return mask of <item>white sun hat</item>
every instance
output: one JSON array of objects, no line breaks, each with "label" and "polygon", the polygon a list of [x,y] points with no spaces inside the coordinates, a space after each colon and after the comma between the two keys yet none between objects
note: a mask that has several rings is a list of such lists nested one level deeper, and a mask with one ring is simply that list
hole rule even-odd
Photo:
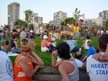
[{"label": "white sun hat", "polygon": [[53,36],[51,40],[54,41],[57,39],[54,37]]},{"label": "white sun hat", "polygon": [[49,36],[45,35],[44,34],[43,39],[47,39],[48,37]]}]

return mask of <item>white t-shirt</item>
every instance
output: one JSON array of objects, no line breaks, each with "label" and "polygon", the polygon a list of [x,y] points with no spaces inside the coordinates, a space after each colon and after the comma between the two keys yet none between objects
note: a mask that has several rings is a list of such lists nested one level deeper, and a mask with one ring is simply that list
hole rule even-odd
[{"label": "white t-shirt", "polygon": [[5,52],[1,51],[0,52],[0,81],[13,81],[13,68],[12,63],[8,56]]},{"label": "white t-shirt", "polygon": [[87,60],[87,66],[86,64],[87,72],[88,72],[90,77],[90,81],[108,81],[108,62],[100,62],[96,60],[93,58],[92,59],[92,55],[88,57]]},{"label": "white t-shirt", "polygon": [[84,43],[84,49],[89,49],[89,47],[87,43],[89,43],[87,42],[91,40],[90,39],[86,39]]},{"label": "white t-shirt", "polygon": [[20,34],[20,38],[23,39],[25,39],[27,35],[25,31],[22,31]]},{"label": "white t-shirt", "polygon": [[76,64],[78,68],[81,68],[83,64],[83,62],[77,59],[75,59]]}]

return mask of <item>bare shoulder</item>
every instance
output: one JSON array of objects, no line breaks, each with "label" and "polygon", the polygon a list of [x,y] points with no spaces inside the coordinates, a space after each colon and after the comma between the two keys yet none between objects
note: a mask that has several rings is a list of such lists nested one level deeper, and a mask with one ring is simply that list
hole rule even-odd
[{"label": "bare shoulder", "polygon": [[59,65],[59,69],[70,70],[68,69],[73,70],[75,69],[75,68],[74,64],[73,64],[69,62],[64,62]]}]

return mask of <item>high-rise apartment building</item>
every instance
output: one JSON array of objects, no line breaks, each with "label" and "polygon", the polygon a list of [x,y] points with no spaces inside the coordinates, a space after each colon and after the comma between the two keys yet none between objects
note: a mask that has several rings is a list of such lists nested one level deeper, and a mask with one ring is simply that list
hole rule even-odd
[{"label": "high-rise apartment building", "polygon": [[43,17],[38,16],[38,13],[33,13],[31,18],[31,22],[35,25],[38,25],[42,23],[43,21]]},{"label": "high-rise apartment building", "polygon": [[64,19],[68,18],[67,17],[67,13],[61,11],[57,11],[59,12],[54,13],[54,20],[53,20],[55,24],[55,25],[60,26],[61,22],[65,20]]},{"label": "high-rise apartment building", "polygon": [[105,10],[99,13],[99,17],[102,18],[102,25],[104,26],[106,21],[108,20],[108,10]]},{"label": "high-rise apartment building", "polygon": [[15,22],[19,19],[20,11],[20,4],[15,2],[11,3],[8,5],[8,25],[13,26]]}]

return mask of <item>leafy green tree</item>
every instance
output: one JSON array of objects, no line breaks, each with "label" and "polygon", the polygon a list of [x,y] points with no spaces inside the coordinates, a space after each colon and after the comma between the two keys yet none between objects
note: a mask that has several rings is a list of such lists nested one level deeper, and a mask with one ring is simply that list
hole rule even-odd
[{"label": "leafy green tree", "polygon": [[20,28],[23,26],[23,27],[27,27],[27,23],[25,21],[18,19],[20,20],[18,20],[13,24],[16,25]]},{"label": "leafy green tree", "polygon": [[34,29],[34,28],[33,24],[29,24],[29,29]]},{"label": "leafy green tree", "polygon": [[25,15],[25,21],[28,23],[32,22],[31,21],[31,17],[33,13],[33,11],[29,9],[30,10],[26,10],[24,11]]},{"label": "leafy green tree", "polygon": [[62,26],[67,26],[67,24],[73,24],[75,20],[73,17],[68,17],[70,18],[67,18],[62,22],[61,23]]},{"label": "leafy green tree", "polygon": [[108,30],[108,19],[105,23],[105,26]]}]

